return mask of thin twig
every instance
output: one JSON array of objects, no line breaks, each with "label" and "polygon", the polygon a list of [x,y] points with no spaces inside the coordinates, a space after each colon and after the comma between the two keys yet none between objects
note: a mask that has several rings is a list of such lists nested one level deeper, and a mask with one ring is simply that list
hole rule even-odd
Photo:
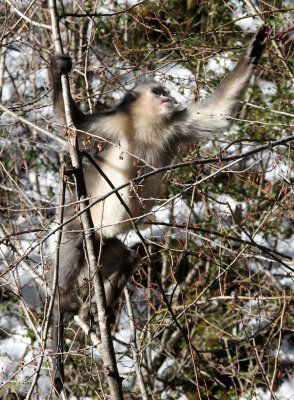
[{"label": "thin twig", "polygon": [[[292,81],[293,84],[294,82],[294,74],[290,66],[283,55],[276,40],[274,39],[272,39],[272,41],[273,45],[286,69],[287,70]],[[254,5],[251,0],[244,0],[245,2],[252,11],[256,13],[259,20],[263,23],[264,23],[264,19],[258,11]]]},{"label": "thin twig", "polygon": [[79,315],[75,315],[74,318],[74,319],[77,324],[85,333],[91,340],[94,345],[94,347],[95,345],[100,353],[101,353],[101,347],[100,349],[101,344],[101,340],[97,334],[96,333]]},{"label": "thin twig", "polygon": [[18,121],[20,121],[30,126],[34,129],[35,129],[39,132],[43,133],[49,137],[53,139],[62,145],[67,147],[68,144],[66,140],[60,136],[49,131],[44,129],[28,120],[18,115],[12,111],[10,110],[2,104],[0,104],[0,109],[1,109],[5,112],[13,117]]},{"label": "thin twig", "polygon": [[148,0],[144,0],[131,6],[123,10],[110,13],[87,13],[85,12],[84,14],[72,13],[65,13],[60,15],[59,18],[59,19],[64,18],[69,16],[72,17],[107,17],[114,16],[126,13],[132,10],[133,8],[138,7],[146,2]]},{"label": "thin twig", "polygon": [[[27,272],[38,285],[39,287],[44,289],[46,285],[46,284],[43,278],[24,260],[26,259],[22,259],[21,261],[21,265],[23,269]],[[7,233],[4,228],[3,225],[0,225],[0,237],[2,237],[0,243],[6,244],[10,249],[16,258],[20,256],[19,252],[13,243],[11,238]],[[9,269],[11,268],[10,266]]]},{"label": "thin twig", "polygon": [[6,0],[6,1],[15,11],[21,18],[25,20],[31,24],[35,26],[49,30],[52,30],[52,27],[46,24],[40,23],[32,20],[20,11],[18,10],[16,6],[14,6],[10,0]]}]

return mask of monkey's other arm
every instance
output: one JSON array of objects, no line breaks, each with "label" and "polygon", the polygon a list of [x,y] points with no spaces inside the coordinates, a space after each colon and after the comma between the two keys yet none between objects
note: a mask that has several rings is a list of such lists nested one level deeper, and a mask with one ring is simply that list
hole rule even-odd
[{"label": "monkey's other arm", "polygon": [[225,77],[219,86],[213,94],[202,102],[196,103],[188,109],[188,118],[190,129],[190,135],[188,129],[186,138],[182,138],[186,141],[195,139],[198,136],[205,138],[206,134],[228,128],[231,122],[230,117],[234,116],[242,96],[246,89],[257,64],[266,46],[271,29],[271,25],[263,25],[256,33],[235,67],[229,75]]},{"label": "monkey's other arm", "polygon": [[[64,105],[62,89],[61,76],[66,75],[71,72],[72,66],[72,62],[70,57],[66,55],[55,55],[51,57],[51,70],[53,85],[53,102],[55,117],[59,123],[65,126],[66,124]],[[83,121],[84,115],[80,110],[70,95],[70,100],[71,116],[75,125]]]}]

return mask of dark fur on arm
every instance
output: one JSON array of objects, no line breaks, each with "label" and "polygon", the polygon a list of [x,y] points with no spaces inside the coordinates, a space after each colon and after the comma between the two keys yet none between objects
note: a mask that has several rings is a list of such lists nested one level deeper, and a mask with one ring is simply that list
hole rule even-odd
[{"label": "dark fur on arm", "polygon": [[[62,89],[61,76],[69,74],[72,68],[72,61],[70,57],[66,55],[56,55],[51,57],[51,71],[53,83],[53,100],[55,116],[57,117],[58,121],[64,125],[66,125],[65,117],[63,96]],[[82,122],[84,118],[84,114],[80,110],[72,98],[71,96],[70,99],[71,115],[75,125]]]}]

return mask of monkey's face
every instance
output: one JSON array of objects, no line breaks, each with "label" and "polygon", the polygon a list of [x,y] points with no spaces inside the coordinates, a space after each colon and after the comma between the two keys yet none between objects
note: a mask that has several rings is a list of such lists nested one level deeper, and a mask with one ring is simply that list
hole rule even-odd
[{"label": "monkey's face", "polygon": [[150,96],[150,101],[153,106],[154,115],[160,115],[169,114],[172,110],[173,109],[174,101],[170,96],[166,90],[161,86],[158,86],[150,88],[149,93],[147,91],[146,96]]},{"label": "monkey's face", "polygon": [[175,102],[174,100],[163,87],[156,82],[148,82],[140,85],[135,88],[133,92],[134,94],[134,98],[130,108],[130,110],[134,118],[138,118],[141,120],[145,120],[149,122],[159,122],[169,117],[172,113],[174,109]]}]

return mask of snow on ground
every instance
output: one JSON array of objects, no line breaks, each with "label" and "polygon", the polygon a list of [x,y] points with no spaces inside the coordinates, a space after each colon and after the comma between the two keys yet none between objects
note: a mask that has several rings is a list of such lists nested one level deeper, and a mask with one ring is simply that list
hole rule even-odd
[{"label": "snow on ground", "polygon": [[[294,388],[293,384],[289,381],[285,380],[276,392],[274,392],[278,400],[293,400],[294,398]],[[271,400],[272,398],[270,391],[264,391],[264,390],[260,388],[256,388],[254,391],[255,394],[249,393],[244,395],[237,400]]]},{"label": "snow on ground", "polygon": [[[8,381],[12,378],[16,383],[22,383],[26,377],[31,376],[33,369],[29,366],[25,366],[21,369],[19,363],[26,359],[26,354],[29,350],[31,344],[31,340],[27,335],[28,331],[20,322],[18,316],[18,308],[15,306],[11,306],[10,312],[3,307],[0,311],[0,325],[1,333],[4,333],[4,337],[0,341],[0,373],[2,384]],[[16,370],[20,371],[15,376],[14,373]]]}]

